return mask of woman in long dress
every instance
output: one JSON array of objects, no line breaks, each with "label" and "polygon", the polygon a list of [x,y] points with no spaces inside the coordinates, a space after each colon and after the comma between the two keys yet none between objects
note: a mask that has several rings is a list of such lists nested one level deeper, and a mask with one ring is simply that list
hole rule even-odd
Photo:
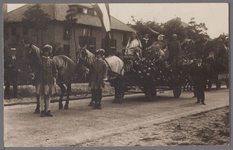
[{"label": "woman in long dress", "polygon": [[135,55],[140,58],[142,57],[142,49],[141,51],[142,45],[140,39],[138,38],[136,33],[132,33],[132,36],[130,40],[129,38],[129,40],[126,47],[125,55],[133,55],[133,56]]}]

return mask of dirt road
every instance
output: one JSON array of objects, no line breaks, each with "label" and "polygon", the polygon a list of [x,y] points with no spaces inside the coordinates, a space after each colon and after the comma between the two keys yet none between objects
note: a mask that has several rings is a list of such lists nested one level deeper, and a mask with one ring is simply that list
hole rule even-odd
[{"label": "dirt road", "polygon": [[[6,106],[4,108],[4,137],[5,147],[60,147],[79,146],[79,144],[109,136],[116,134],[119,134],[137,129],[141,127],[145,127],[183,117],[205,111],[229,105],[229,89],[222,89],[220,90],[215,90],[206,92],[206,104],[208,105],[195,104],[196,99],[192,98],[193,94],[192,92],[183,92],[180,98],[178,99],[173,98],[172,90],[158,95],[158,100],[154,102],[145,102],[145,96],[142,94],[129,95],[125,97],[123,104],[112,104],[113,97],[104,97],[102,103],[102,110],[94,110],[90,107],[87,106],[90,100],[70,101],[70,110],[58,110],[58,103],[51,103],[51,110],[54,117],[39,117],[39,115],[33,114],[35,108],[35,104],[26,105]],[[157,146],[155,142],[152,146]]]}]

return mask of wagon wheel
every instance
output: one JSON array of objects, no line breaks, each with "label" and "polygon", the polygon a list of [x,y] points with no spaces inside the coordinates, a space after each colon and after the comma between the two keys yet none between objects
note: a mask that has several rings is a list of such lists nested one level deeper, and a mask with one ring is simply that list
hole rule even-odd
[{"label": "wagon wheel", "polygon": [[173,94],[175,98],[179,98],[181,94],[181,86],[174,86],[173,89]]},{"label": "wagon wheel", "polygon": [[114,89],[115,87],[115,98],[113,102],[114,103],[122,103],[122,100],[124,96],[125,92],[125,91],[124,87],[119,87],[115,86]]},{"label": "wagon wheel", "polygon": [[156,88],[145,88],[145,91],[144,91],[148,101],[152,101],[151,102],[155,100],[156,98]]},{"label": "wagon wheel", "polygon": [[229,80],[226,80],[226,87],[229,88]]},{"label": "wagon wheel", "polygon": [[220,89],[221,87],[221,83],[217,82],[219,83],[216,83],[216,89]]}]

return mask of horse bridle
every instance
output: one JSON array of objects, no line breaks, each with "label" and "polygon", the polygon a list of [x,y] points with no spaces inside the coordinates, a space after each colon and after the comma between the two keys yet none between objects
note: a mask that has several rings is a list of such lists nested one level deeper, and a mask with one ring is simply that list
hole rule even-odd
[{"label": "horse bridle", "polygon": [[[86,66],[87,68],[90,67],[87,62],[87,54],[86,49],[84,49],[80,48],[76,54],[77,62],[78,63],[83,63],[85,67]],[[82,53],[85,52],[85,54]],[[85,58],[82,58],[83,56]],[[81,55],[82,57],[80,57]]]}]

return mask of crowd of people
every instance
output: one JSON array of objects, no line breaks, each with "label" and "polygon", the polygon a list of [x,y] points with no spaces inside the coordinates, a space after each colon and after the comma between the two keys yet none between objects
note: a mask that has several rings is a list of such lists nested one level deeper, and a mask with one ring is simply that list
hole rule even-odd
[{"label": "crowd of people", "polygon": [[[164,44],[164,35],[158,35],[158,40],[152,43],[150,39],[148,34],[145,34],[144,38],[140,40],[136,33],[132,33],[131,39],[129,39],[124,53],[123,60],[126,64],[128,63],[129,69],[125,64],[125,70],[126,72],[131,70],[136,59],[143,59],[147,58],[156,59],[167,59],[170,64],[175,64],[176,61],[181,52],[181,45],[179,41],[177,41],[177,35],[175,34],[172,35],[173,40],[168,43]],[[54,86],[56,81],[54,80],[57,76],[57,70],[50,56],[52,51],[52,46],[46,44],[42,49],[42,55],[39,60],[38,76],[36,86],[36,92],[39,96],[41,109],[40,115],[41,117],[48,116],[52,117],[51,111],[49,106],[51,97],[55,92]],[[95,54],[96,58],[93,64],[90,68],[90,72],[91,76],[89,86],[91,89],[92,98],[90,104],[87,106],[94,106],[93,109],[101,109],[102,90],[104,87],[104,81],[106,78],[106,71],[108,66],[104,60],[104,55],[105,51],[102,49],[98,49]],[[19,61],[16,55],[16,48],[11,48],[11,54],[9,58],[5,59],[4,66],[6,72],[5,77],[5,96],[8,97],[10,96],[9,92],[9,88],[12,81],[13,87],[13,97],[19,98],[17,91],[17,76],[20,71]],[[198,58],[197,63],[193,67],[191,74],[193,78],[193,81],[195,89],[195,94],[197,97],[197,103],[201,103],[205,105],[204,100],[204,92],[206,81],[206,69],[202,62],[201,58]]]},{"label": "crowd of people", "polygon": [[[127,44],[123,58],[125,64],[126,72],[130,72],[133,68],[133,64],[134,60],[138,59],[142,59],[161,60],[165,62],[166,60],[172,66],[176,66],[178,59],[181,54],[182,50],[181,48],[181,44],[177,39],[177,34],[173,34],[172,36],[172,40],[167,43],[164,42],[164,35],[160,34],[158,36],[157,41],[153,42],[150,39],[148,34],[145,34],[144,38],[141,39],[141,40],[137,37],[136,33],[132,33],[132,35]],[[193,59],[190,71],[190,75],[192,78],[193,85],[195,90],[194,89],[194,94],[197,98],[197,102],[195,103],[200,103],[200,102],[204,105],[205,105],[204,100],[205,99],[204,92],[207,81],[207,70],[206,65],[202,63],[202,56],[198,54],[197,55],[196,59]]]}]

